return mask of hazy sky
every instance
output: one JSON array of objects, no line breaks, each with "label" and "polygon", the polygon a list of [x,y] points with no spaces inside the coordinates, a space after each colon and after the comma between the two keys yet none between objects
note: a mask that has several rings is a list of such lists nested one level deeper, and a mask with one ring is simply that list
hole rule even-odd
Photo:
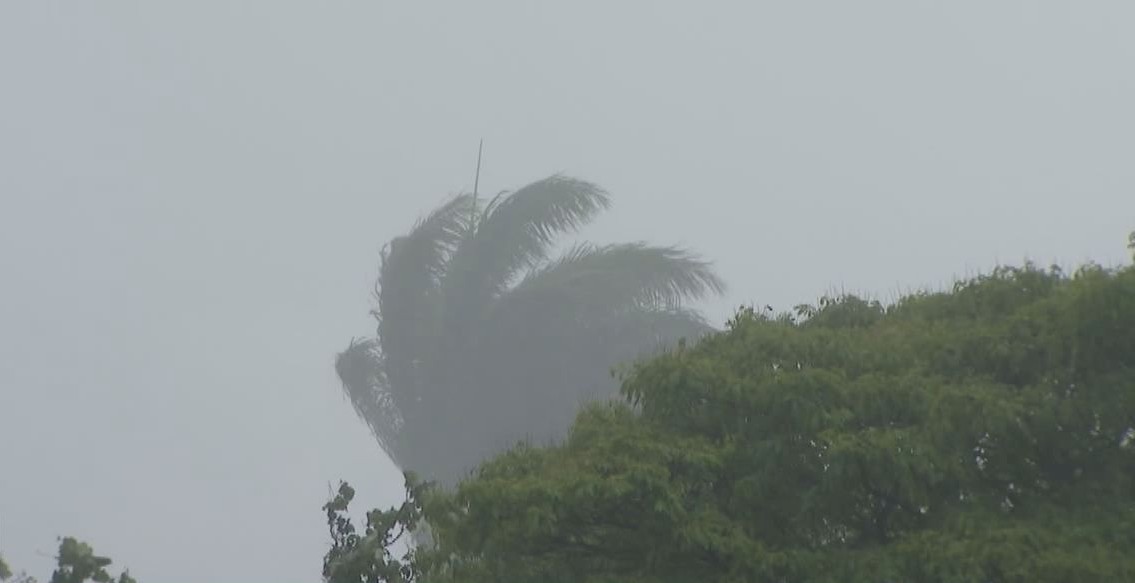
[{"label": "hazy sky", "polygon": [[372,332],[367,312],[379,248],[447,194],[471,188],[478,138],[487,140],[481,190],[496,192],[560,171],[599,182],[613,193],[616,207],[583,236],[599,242],[637,240],[688,245],[716,261],[731,288],[727,298],[708,307],[718,324],[742,301],[787,308],[838,287],[891,300],[900,290],[941,285],[1001,262],[1124,263],[1126,233],[1135,226],[1135,2],[1120,1],[600,2],[152,2],[1,0],[0,5],[0,549],[13,565],[46,576],[58,535],[77,535],[149,583],[316,581],[327,538],[320,509],[329,483],[344,477],[358,485],[363,504],[395,504],[402,481],[342,397],[331,363],[351,337]]}]

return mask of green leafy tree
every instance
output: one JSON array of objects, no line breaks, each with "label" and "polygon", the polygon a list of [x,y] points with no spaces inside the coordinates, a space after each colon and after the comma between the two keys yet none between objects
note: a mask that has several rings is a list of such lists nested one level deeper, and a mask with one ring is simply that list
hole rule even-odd
[{"label": "green leafy tree", "polygon": [[95,555],[93,549],[87,544],[71,537],[61,539],[57,557],[57,568],[53,573],[49,583],[83,583],[89,581],[93,581],[97,583],[137,583],[130,575],[128,571],[123,571],[116,579],[105,569],[113,563],[110,558]]},{"label": "green leafy tree", "polygon": [[622,388],[628,403],[593,404],[579,415],[565,443],[554,447],[517,447],[486,462],[452,494],[424,495],[423,514],[432,527],[435,545],[418,556],[418,582],[687,582],[780,581],[817,582],[1031,583],[1135,581],[1135,381],[1135,268],[1108,270],[1090,265],[1071,275],[1028,267],[1002,269],[956,286],[951,292],[915,294],[889,306],[852,297],[829,298],[796,314],[771,315],[749,309],[739,312],[726,331],[636,366]]},{"label": "green leafy tree", "polygon": [[412,549],[400,558],[394,556],[392,548],[407,535],[415,530],[422,519],[423,503],[432,484],[420,481],[410,472],[405,473],[406,486],[406,501],[399,507],[386,510],[373,510],[367,513],[365,531],[358,532],[347,512],[355,494],[354,488],[342,481],[336,493],[324,506],[332,545],[324,558],[323,577],[329,583],[404,583],[415,580],[417,573]]},{"label": "green leafy tree", "polygon": [[[61,538],[56,558],[56,568],[49,583],[84,583],[88,581],[99,583],[138,583],[125,570],[116,578],[110,575],[106,568],[113,562],[109,558],[95,555],[91,546],[72,537]],[[36,579],[23,572],[14,577],[8,565],[0,558],[0,580],[6,581],[10,580],[14,583],[36,583]]]},{"label": "green leafy tree", "polygon": [[524,439],[541,442],[562,437],[582,402],[614,396],[617,389],[609,368],[683,337],[696,337],[711,328],[683,302],[722,291],[722,283],[707,263],[682,249],[641,244],[577,245],[556,259],[550,256],[558,237],[576,230],[610,205],[607,193],[592,183],[561,176],[554,176],[497,196],[481,208],[470,194],[454,197],[421,220],[408,234],[395,238],[384,248],[376,291],[377,337],[353,342],[337,359],[336,367],[348,397],[388,454],[402,467],[451,485],[477,462]]}]

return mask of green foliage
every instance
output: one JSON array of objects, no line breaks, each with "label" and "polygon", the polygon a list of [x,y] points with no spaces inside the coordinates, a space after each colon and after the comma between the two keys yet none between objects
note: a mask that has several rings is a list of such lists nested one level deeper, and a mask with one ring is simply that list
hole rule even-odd
[{"label": "green foliage", "polygon": [[349,399],[394,462],[450,486],[479,461],[524,439],[539,441],[562,439],[581,403],[618,394],[609,369],[678,339],[698,336],[710,330],[701,317],[682,302],[721,292],[723,285],[708,263],[681,249],[636,243],[601,246],[577,245],[556,259],[550,253],[558,238],[581,227],[611,205],[608,194],[593,183],[561,176],[553,176],[495,197],[480,209],[471,195],[460,195],[443,204],[383,250],[376,296],[377,337],[353,342],[337,359],[336,367]]},{"label": "green foliage", "polygon": [[83,583],[87,581],[93,581],[97,583],[137,583],[130,575],[128,571],[123,571],[118,578],[112,577],[106,569],[112,562],[110,558],[95,555],[93,549],[87,544],[70,537],[61,539],[57,557],[57,568],[53,573],[49,583]]},{"label": "green foliage", "polygon": [[[125,570],[116,578],[112,577],[106,569],[113,562],[109,558],[95,555],[93,549],[87,544],[71,537],[61,538],[56,560],[56,568],[49,583],[83,583],[89,581],[97,583],[138,583]],[[0,580],[16,583],[36,583],[36,579],[24,573],[14,576],[8,566],[0,557]]]},{"label": "green foliage", "polygon": [[360,535],[347,513],[356,491],[348,484],[342,481],[337,492],[324,507],[333,547],[324,555],[323,576],[328,583],[402,583],[414,580],[416,575],[413,549],[400,558],[394,558],[391,548],[404,536],[418,527],[422,516],[422,505],[432,485],[420,481],[411,473],[405,473],[407,500],[399,507],[386,510],[373,510],[367,513],[365,529]]},{"label": "green foliage", "polygon": [[724,332],[635,366],[622,388],[629,403],[593,405],[579,415],[565,444],[549,448],[518,447],[487,462],[451,495],[433,494],[422,508],[436,543],[421,555],[418,581],[507,582],[876,582],[881,581],[1038,583],[1135,581],[1135,378],[1135,267],[1115,271],[1089,265],[1071,275],[1030,266],[1002,269],[956,286],[951,292],[912,295],[890,307],[842,296],[779,317],[742,309]]}]

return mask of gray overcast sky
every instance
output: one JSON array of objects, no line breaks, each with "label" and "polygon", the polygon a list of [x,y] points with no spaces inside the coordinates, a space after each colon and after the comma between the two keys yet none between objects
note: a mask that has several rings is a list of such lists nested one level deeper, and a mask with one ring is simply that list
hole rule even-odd
[{"label": "gray overcast sky", "polygon": [[613,192],[616,207],[583,236],[596,241],[638,240],[689,245],[716,261],[732,289],[727,299],[707,307],[719,324],[742,301],[787,308],[837,287],[889,299],[904,289],[941,285],[1001,262],[1124,263],[1126,233],[1135,226],[1135,2],[1117,1],[560,2],[84,2],[3,0],[0,14],[0,548],[12,564],[44,576],[58,535],[80,535],[148,583],[316,581],[326,540],[320,512],[328,483],[342,477],[356,483],[366,504],[394,504],[401,480],[340,394],[331,359],[353,336],[371,333],[368,295],[380,246],[447,194],[471,187],[478,137],[486,140],[484,191],[512,188],[559,170],[598,182]]}]

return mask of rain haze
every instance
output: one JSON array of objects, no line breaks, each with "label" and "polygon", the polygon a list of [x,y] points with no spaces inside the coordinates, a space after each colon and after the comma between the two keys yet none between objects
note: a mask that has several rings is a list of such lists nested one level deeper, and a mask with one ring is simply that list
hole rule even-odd
[{"label": "rain haze", "polygon": [[1135,225],[1135,75],[1135,5],[1129,2],[584,2],[552,3],[44,2],[9,0],[0,5],[0,550],[10,564],[39,576],[50,571],[56,536],[80,536],[145,582],[318,581],[327,536],[320,507],[336,479],[350,479],[367,505],[394,505],[402,494],[401,476],[344,398],[333,360],[352,338],[375,333],[368,311],[381,247],[450,195],[472,189],[479,139],[486,145],[478,189],[491,195],[560,172],[595,182],[611,193],[612,208],[573,239],[681,244],[712,261],[729,288],[723,297],[701,304],[717,327],[742,303],[785,309],[838,289],[886,300],[916,288],[939,288],[1000,263],[1126,263],[1126,235]]}]

